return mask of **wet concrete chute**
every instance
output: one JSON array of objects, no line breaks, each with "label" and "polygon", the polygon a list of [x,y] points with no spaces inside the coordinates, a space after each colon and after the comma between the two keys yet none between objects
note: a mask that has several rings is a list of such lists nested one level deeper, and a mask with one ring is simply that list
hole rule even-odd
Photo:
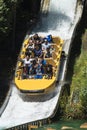
[{"label": "wet concrete chute", "polygon": [[[41,35],[44,36],[48,34],[52,34],[54,36],[59,36],[65,41],[63,49],[64,50],[67,56],[66,58],[61,65],[62,65],[61,73],[59,80],[60,81],[59,83],[53,92],[52,92],[48,95],[40,96],[36,98],[34,97],[31,99],[30,97],[30,100],[26,100],[27,99],[25,96],[25,100],[23,100],[20,95],[19,92],[15,86],[16,85],[12,85],[12,91],[10,95],[8,103],[5,109],[0,118],[0,127],[3,128],[9,128],[22,124],[33,121],[44,119],[51,117],[51,118],[54,116],[55,112],[55,108],[57,107],[58,101],[61,91],[63,84],[61,83],[63,83],[66,72],[67,65],[69,53],[73,37],[74,37],[75,29],[77,25],[81,18],[83,9],[83,5],[79,3],[79,5],[77,0],[54,0],[48,0],[50,6],[46,7],[47,12],[48,13],[44,15],[44,13],[42,10],[41,18],[35,29],[33,30],[31,34],[35,33],[36,32]],[[68,2],[68,6],[67,8],[67,4]],[[35,100],[33,99],[35,98]]]}]

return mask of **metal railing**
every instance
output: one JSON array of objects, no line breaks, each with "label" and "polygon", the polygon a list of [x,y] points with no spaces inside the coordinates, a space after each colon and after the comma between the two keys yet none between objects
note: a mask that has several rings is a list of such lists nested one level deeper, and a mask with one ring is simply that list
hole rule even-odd
[{"label": "metal railing", "polygon": [[48,119],[39,120],[28,123],[23,124],[13,127],[5,129],[8,130],[31,130],[33,128],[34,129],[44,126],[42,125],[50,124],[51,123],[51,119],[50,118],[46,118]]}]

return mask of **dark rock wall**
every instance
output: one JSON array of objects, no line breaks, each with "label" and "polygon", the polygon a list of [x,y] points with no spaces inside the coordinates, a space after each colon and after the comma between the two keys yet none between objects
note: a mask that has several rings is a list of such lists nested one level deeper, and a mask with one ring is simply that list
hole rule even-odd
[{"label": "dark rock wall", "polygon": [[22,5],[24,9],[32,13],[38,14],[37,13],[39,12],[40,8],[40,6],[41,0],[23,0]]}]

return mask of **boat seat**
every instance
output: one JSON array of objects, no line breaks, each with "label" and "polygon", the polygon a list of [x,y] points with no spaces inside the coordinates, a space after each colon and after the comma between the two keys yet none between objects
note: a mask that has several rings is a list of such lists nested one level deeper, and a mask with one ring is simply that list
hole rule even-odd
[{"label": "boat seat", "polygon": [[61,39],[60,42],[63,46],[64,43],[64,40]]},{"label": "boat seat", "polygon": [[25,54],[25,51],[23,51],[22,50],[21,55]]},{"label": "boat seat", "polygon": [[59,37],[55,37],[54,39],[53,37],[53,42],[57,44],[60,43],[60,38]]},{"label": "boat seat", "polygon": [[17,64],[18,67],[21,66],[21,62],[18,62],[18,66]]},{"label": "boat seat", "polygon": [[22,79],[21,78],[22,71],[18,71],[16,72],[16,76],[18,79]]},{"label": "boat seat", "polygon": [[21,54],[20,57],[21,59],[25,58],[25,54]]},{"label": "boat seat", "polygon": [[60,47],[55,44],[52,44],[52,45],[54,49],[54,51],[58,52],[59,48]]},{"label": "boat seat", "polygon": [[61,56],[59,53],[57,56],[57,61],[59,61]]},{"label": "boat seat", "polygon": [[60,45],[59,50],[58,54],[59,53],[63,52],[62,51],[62,47]]},{"label": "boat seat", "polygon": [[23,48],[22,51],[23,52],[24,51],[25,53],[26,49],[27,48]]},{"label": "boat seat", "polygon": [[57,53],[53,52],[52,53],[52,58],[55,60],[57,60],[57,55],[58,57]]},{"label": "boat seat", "polygon": [[56,67],[56,62],[52,59],[54,58],[46,58],[47,63],[51,64],[53,67]]},{"label": "boat seat", "polygon": [[29,40],[28,38],[24,41],[24,45],[27,45]]}]

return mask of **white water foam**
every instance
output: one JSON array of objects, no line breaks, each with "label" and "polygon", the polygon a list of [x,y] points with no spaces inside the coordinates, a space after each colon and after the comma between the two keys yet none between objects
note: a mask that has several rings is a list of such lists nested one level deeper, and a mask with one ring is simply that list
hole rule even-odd
[{"label": "white water foam", "polygon": [[63,39],[69,39],[71,36],[70,29],[74,22],[75,13],[77,0],[61,0],[63,1],[59,0],[51,0],[50,2],[49,11],[47,15],[44,15],[43,13],[41,20],[37,26],[37,28],[35,28],[34,33],[38,31],[39,34],[43,36],[43,35],[52,34],[54,36],[59,36]]}]

